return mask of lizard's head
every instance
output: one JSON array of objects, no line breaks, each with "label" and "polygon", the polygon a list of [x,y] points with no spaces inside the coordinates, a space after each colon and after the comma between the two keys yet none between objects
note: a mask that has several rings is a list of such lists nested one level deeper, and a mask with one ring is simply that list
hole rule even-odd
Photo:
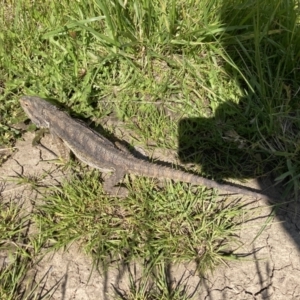
[{"label": "lizard's head", "polygon": [[34,124],[38,126],[38,127],[47,128],[49,127],[49,122],[47,122],[46,116],[46,112],[52,111],[55,107],[42,98],[34,96],[22,96],[19,101],[23,109],[28,116]]}]

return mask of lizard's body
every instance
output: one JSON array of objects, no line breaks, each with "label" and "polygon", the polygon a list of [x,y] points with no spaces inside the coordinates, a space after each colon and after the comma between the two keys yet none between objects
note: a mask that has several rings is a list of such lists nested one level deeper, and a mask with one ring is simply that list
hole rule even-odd
[{"label": "lizard's body", "polygon": [[263,199],[270,199],[266,195],[244,188],[240,188],[232,185],[219,183],[193,174],[148,162],[137,158],[129,153],[120,150],[110,141],[81,122],[72,118],[66,113],[42,98],[29,96],[23,96],[20,100],[21,105],[33,123],[42,128],[49,128],[51,133],[61,139],[68,148],[82,161],[88,165],[106,172],[110,172],[114,173],[104,183],[104,190],[115,193],[119,188],[115,186],[122,180],[125,174],[130,173],[149,177],[160,178],[164,178],[198,185],[202,185],[233,193],[241,194]]}]

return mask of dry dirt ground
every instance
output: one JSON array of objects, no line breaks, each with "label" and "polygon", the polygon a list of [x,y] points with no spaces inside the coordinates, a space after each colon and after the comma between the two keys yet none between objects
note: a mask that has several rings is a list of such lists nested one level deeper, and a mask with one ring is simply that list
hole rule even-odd
[{"label": "dry dirt ground", "polygon": [[[244,257],[244,261],[234,261],[218,267],[214,273],[201,278],[194,273],[194,267],[192,263],[173,266],[167,273],[168,280],[173,287],[180,282],[195,299],[219,300],[228,299],[300,299],[300,238],[299,234],[300,226],[300,218],[293,213],[283,210],[277,211],[273,222],[267,226],[260,236],[253,243],[253,240],[271,212],[270,206],[262,202],[254,201],[251,206],[255,205],[261,208],[258,216],[243,224],[239,233],[241,244],[239,252]],[[73,244],[65,252],[61,251],[47,255],[38,264],[35,270],[37,274],[36,281],[44,276],[44,291],[56,285],[56,290],[52,299],[76,299],[80,300],[105,299],[115,299],[117,290],[121,292],[128,290],[130,271],[137,282],[139,279],[140,269],[138,264],[133,264],[129,269],[121,266],[111,267],[107,273],[100,274],[96,272],[91,273],[91,259],[80,252],[77,245]],[[54,169],[53,165],[40,161],[54,158],[48,151],[32,147],[33,134],[26,133],[23,141],[19,141],[16,145],[16,150],[8,161],[3,164],[0,169],[0,181],[4,182],[11,176],[18,174],[33,176],[47,171],[48,175],[44,179],[44,185],[50,185],[59,182],[63,176],[60,172]],[[31,209],[30,200],[37,196],[25,185],[17,185],[8,180],[2,193],[2,201],[12,198],[19,203],[24,203],[24,209]],[[44,142],[47,146],[52,143],[49,136]],[[294,207],[286,209],[294,211]]]}]

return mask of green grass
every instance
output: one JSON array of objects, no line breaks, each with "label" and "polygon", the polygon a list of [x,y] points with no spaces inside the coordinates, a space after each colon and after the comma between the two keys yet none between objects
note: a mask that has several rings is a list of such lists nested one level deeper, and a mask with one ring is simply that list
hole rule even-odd
[{"label": "green grass", "polygon": [[95,263],[104,266],[109,256],[127,263],[137,259],[146,259],[152,263],[192,261],[198,262],[198,270],[202,273],[210,269],[222,261],[222,254],[230,252],[227,243],[233,236],[243,211],[240,206],[235,203],[230,205],[223,201],[217,201],[216,196],[200,188],[196,191],[185,189],[179,184],[173,185],[168,184],[165,188],[157,188],[153,180],[135,180],[128,188],[133,192],[125,199],[114,198],[105,196],[99,183],[99,176],[93,172],[82,178],[73,178],[70,182],[66,182],[61,188],[54,188],[53,192],[45,198],[45,204],[38,207],[36,215],[38,227],[45,238],[52,237],[51,248],[60,249],[75,241],[81,242],[85,252],[93,255]]},{"label": "green grass", "polygon": [[129,273],[130,285],[128,290],[124,291],[118,289],[118,297],[115,299],[122,300],[149,299],[169,299],[176,300],[178,299],[183,300],[192,299],[192,292],[187,292],[187,285],[181,279],[174,287],[174,283],[171,282],[168,274],[170,270],[168,265],[161,263],[163,264],[157,264],[155,268],[150,270],[146,270],[138,282],[136,279],[136,276],[133,271],[129,269]]},{"label": "green grass", "polygon": [[40,282],[34,284],[33,275],[33,266],[38,260],[43,244],[39,234],[34,235],[28,233],[31,225],[30,216],[24,213],[24,206],[14,204],[11,200],[10,202],[4,201],[1,197],[0,208],[0,237],[1,235],[0,244],[1,261],[0,272],[0,280],[1,284],[0,289],[0,298],[9,300],[20,299],[44,299],[51,294],[52,291],[46,292],[41,298],[39,286]]},{"label": "green grass", "polygon": [[[41,259],[45,253],[62,249],[67,249],[69,245],[75,242],[79,245],[83,252],[92,257],[94,270],[106,271],[110,266],[122,265],[130,269],[130,265],[134,262],[140,266],[142,276],[138,279],[130,273],[130,284],[126,290],[117,290],[121,299],[191,299],[184,283],[178,283],[175,287],[171,282],[168,270],[172,265],[187,262],[195,262],[196,266],[194,271],[201,275],[214,270],[217,265],[227,260],[238,259],[235,252],[239,247],[239,242],[236,235],[242,221],[248,219],[253,212],[249,213],[242,203],[231,198],[227,199],[217,199],[216,194],[202,187],[191,188],[186,185],[167,183],[161,188],[155,180],[141,178],[130,182],[128,177],[125,183],[131,192],[126,199],[108,197],[103,191],[102,186],[99,182],[99,172],[94,171],[87,171],[79,166],[73,165],[73,170],[77,169],[81,175],[75,175],[66,181],[59,187],[39,187],[36,183],[22,178],[19,183],[29,185],[43,195],[43,201],[37,202],[31,216],[32,223],[38,230],[37,236],[33,235],[27,243],[31,245],[34,241],[39,244],[39,248],[31,258],[29,266],[24,265],[20,276],[29,269],[33,269],[37,259]],[[38,285],[34,288],[39,292]],[[24,285],[22,280],[20,284]]]},{"label": "green grass", "polygon": [[[123,130],[130,132],[129,144],[139,144],[148,149],[161,148],[177,150],[181,162],[192,163],[194,171],[209,177],[223,179],[230,178],[244,179],[269,174],[284,188],[283,198],[292,195],[296,200],[299,196],[299,127],[299,62],[300,44],[298,5],[296,1],[239,0],[209,1],[198,0],[162,1],[135,0],[129,1],[73,1],[25,1],[5,1],[0,9],[0,117],[0,144],[11,146],[22,134],[17,124],[27,119],[16,100],[23,94],[37,94],[43,97],[56,99],[76,116],[92,119],[96,124],[101,123],[104,117],[111,116],[121,122]],[[172,253],[171,261],[196,260],[200,271],[209,269],[222,260],[222,240],[227,246],[241,212],[238,207],[222,208],[207,191],[199,189],[191,191],[189,187],[178,184],[161,189],[152,181],[141,179],[128,184],[130,196],[121,202],[103,194],[94,174],[89,174],[74,186],[74,181],[53,192],[40,209],[42,213],[37,222],[46,228],[43,239],[55,241],[52,245],[56,249],[75,240],[82,241],[83,232],[88,232],[85,243],[85,251],[92,254],[96,262],[106,262],[105,250],[126,260],[139,258],[164,263],[168,252]],[[171,221],[187,223],[189,248],[177,241],[187,238],[182,232],[171,232]],[[204,257],[197,257],[196,245],[206,239]],[[107,209],[95,223],[96,212]],[[95,244],[97,234],[106,237]],[[67,214],[72,202],[73,211]],[[114,132],[115,128],[110,126],[109,131]],[[145,218],[148,223],[140,225]],[[138,226],[144,229],[137,233]]]}]

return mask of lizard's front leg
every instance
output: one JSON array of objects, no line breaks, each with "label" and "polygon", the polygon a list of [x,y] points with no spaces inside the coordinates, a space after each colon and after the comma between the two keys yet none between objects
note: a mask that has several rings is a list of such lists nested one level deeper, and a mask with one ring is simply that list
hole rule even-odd
[{"label": "lizard's front leg", "polygon": [[52,133],[52,136],[53,140],[57,147],[59,153],[59,157],[65,162],[68,162],[70,160],[71,152],[69,148],[66,145],[63,140],[56,135],[57,134]]},{"label": "lizard's front leg", "polygon": [[32,146],[42,145],[41,144],[41,140],[45,133],[49,133],[49,129],[47,128],[42,128],[38,129],[38,131],[36,131],[34,139],[32,141]]},{"label": "lizard's front leg", "polygon": [[40,128],[36,133],[34,138],[32,142],[32,146],[37,147],[35,146],[39,146],[46,150],[55,156],[57,156],[57,154],[55,153],[49,148],[43,145],[41,142],[42,137],[46,134],[50,133],[51,136],[57,146],[60,156],[64,161],[68,161],[70,157],[70,152],[66,147],[61,139],[50,131],[49,130],[48,128]]}]

